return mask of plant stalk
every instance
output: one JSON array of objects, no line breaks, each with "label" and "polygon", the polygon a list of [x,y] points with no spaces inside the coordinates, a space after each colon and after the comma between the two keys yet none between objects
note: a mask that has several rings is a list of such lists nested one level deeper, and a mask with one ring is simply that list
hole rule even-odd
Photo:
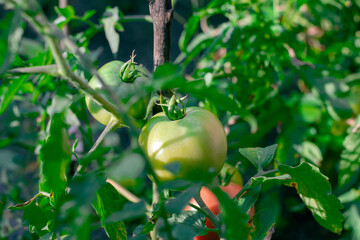
[{"label": "plant stalk", "polygon": [[170,58],[171,28],[173,17],[173,10],[171,0],[154,0],[149,3],[149,10],[153,21],[154,41],[154,49],[153,56],[154,66],[154,70],[159,66],[169,61]]}]

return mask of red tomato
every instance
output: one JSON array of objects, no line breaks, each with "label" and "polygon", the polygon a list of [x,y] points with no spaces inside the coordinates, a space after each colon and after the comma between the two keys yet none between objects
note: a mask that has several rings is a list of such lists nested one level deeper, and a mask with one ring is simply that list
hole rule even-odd
[{"label": "red tomato", "polygon": [[[200,196],[210,211],[217,215],[220,213],[219,204],[219,202],[215,195],[212,191],[205,187],[202,187],[200,192]],[[226,186],[222,186],[220,187],[223,191],[227,193],[230,198],[234,198],[237,194],[242,188],[242,187],[232,182],[231,182]],[[208,234],[201,236],[197,236],[193,239],[195,240],[220,240],[219,235],[215,232],[208,232]],[[215,227],[211,221],[207,218],[205,224],[208,228],[215,228]],[[196,200],[192,199],[191,199],[190,203],[191,203],[197,206]],[[193,208],[189,206],[188,206],[183,210],[193,210]]]}]

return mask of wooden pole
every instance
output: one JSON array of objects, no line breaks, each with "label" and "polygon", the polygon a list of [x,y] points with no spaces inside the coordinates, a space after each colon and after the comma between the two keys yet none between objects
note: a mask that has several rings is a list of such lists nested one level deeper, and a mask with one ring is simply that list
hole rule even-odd
[{"label": "wooden pole", "polygon": [[164,64],[164,63],[169,61],[170,57],[170,43],[171,27],[173,16],[173,10],[171,0],[154,0],[149,3],[150,14],[153,20],[154,40],[153,58],[154,64],[154,70],[160,65]]}]

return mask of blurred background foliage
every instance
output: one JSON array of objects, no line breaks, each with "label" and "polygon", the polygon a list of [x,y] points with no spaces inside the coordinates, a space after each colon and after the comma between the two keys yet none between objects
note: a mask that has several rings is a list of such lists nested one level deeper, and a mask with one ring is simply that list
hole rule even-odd
[{"label": "blurred background foliage", "polygon": [[[274,165],[285,164],[293,166],[305,161],[320,167],[321,172],[328,176],[334,192],[344,204],[345,230],[338,236],[323,228],[315,221],[294,190],[274,184],[265,187],[260,197],[259,206],[272,206],[278,214],[273,239],[360,239],[360,190],[359,185],[360,139],[356,118],[360,112],[360,2],[356,0],[323,0],[319,1],[301,0],[248,1],[242,0],[185,0],[173,2],[175,11],[171,38],[171,61],[180,66],[183,74],[193,85],[183,86],[178,91],[190,94],[186,105],[200,105],[217,114],[224,125],[228,136],[228,162],[238,166],[245,180],[255,174],[255,170],[248,161],[240,155],[238,149],[245,147],[264,147],[277,142],[278,146]],[[64,80],[41,74],[19,76],[15,85],[13,78],[1,78],[0,133],[0,239],[38,239],[36,234],[21,225],[22,213],[7,208],[28,200],[38,193],[39,170],[38,157],[49,117],[68,108],[64,117],[66,128],[72,143],[76,142],[68,175],[72,176],[77,166],[76,156],[83,158],[103,128],[87,114],[83,95],[73,88]],[[143,0],[99,1],[70,1],[67,10],[57,9],[58,2],[42,0],[41,4],[47,16],[61,27],[67,23],[69,31],[82,51],[90,55],[99,67],[114,59],[127,60],[132,51],[136,50],[136,61],[152,70],[152,24],[142,18],[148,14],[148,2]],[[139,156],[130,152],[130,137],[127,129],[120,129],[106,137],[102,148],[84,160],[93,162],[91,166],[92,171],[80,179],[69,182],[70,189],[75,189],[61,207],[56,228],[66,232],[71,222],[76,236],[87,239],[83,233],[91,232],[91,239],[106,239],[105,233],[100,227],[100,221],[89,203],[105,177],[96,173],[107,168],[105,176],[117,177],[129,163],[119,160],[127,156],[128,161],[138,161]],[[10,67],[34,66],[54,63],[41,36],[24,22],[18,20],[12,11],[0,9],[1,51],[10,48],[5,36],[16,19],[24,32],[19,40],[19,49],[10,63]],[[145,199],[151,199],[150,183],[145,174],[144,165],[140,164],[125,177],[117,179],[124,186]],[[112,51],[110,39],[105,35],[101,19],[119,11],[120,18],[114,26],[120,37],[118,50]],[[139,212],[128,218],[127,232],[131,233],[141,221],[143,207],[134,206]],[[87,79],[91,77],[69,52],[66,57],[72,64],[74,71]],[[140,16],[142,20],[134,21],[126,16]],[[96,207],[107,201],[98,197]],[[122,206],[126,200],[120,198],[116,201]],[[227,99],[231,99],[235,105],[227,105]],[[85,225],[89,231],[83,231]]]}]

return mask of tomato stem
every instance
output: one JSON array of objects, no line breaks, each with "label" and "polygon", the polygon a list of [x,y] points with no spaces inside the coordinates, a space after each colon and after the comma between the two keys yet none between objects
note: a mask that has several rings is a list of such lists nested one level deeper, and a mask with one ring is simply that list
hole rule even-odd
[{"label": "tomato stem", "polygon": [[[113,180],[109,178],[105,181],[111,184],[117,191],[118,193],[124,197],[129,201],[135,203],[141,202],[142,200],[135,195],[119,184]],[[145,201],[145,205],[147,212],[148,217],[150,217],[151,210],[151,206],[147,203]]]},{"label": "tomato stem", "polygon": [[[113,117],[109,120],[109,122],[92,147],[88,152],[87,155],[89,155],[97,149],[102,143],[105,137],[109,132],[113,131],[117,128],[119,127],[123,127],[126,125],[119,124],[118,120]],[[91,162],[87,162],[81,163],[80,161],[77,171],[78,175],[79,174],[83,173],[86,168],[90,163]]]},{"label": "tomato stem", "polygon": [[197,202],[201,209],[202,209],[207,213],[207,217],[211,220],[217,229],[220,229],[220,225],[218,216],[215,215],[207,206],[201,198],[199,192],[199,194],[194,196],[195,201]]}]

